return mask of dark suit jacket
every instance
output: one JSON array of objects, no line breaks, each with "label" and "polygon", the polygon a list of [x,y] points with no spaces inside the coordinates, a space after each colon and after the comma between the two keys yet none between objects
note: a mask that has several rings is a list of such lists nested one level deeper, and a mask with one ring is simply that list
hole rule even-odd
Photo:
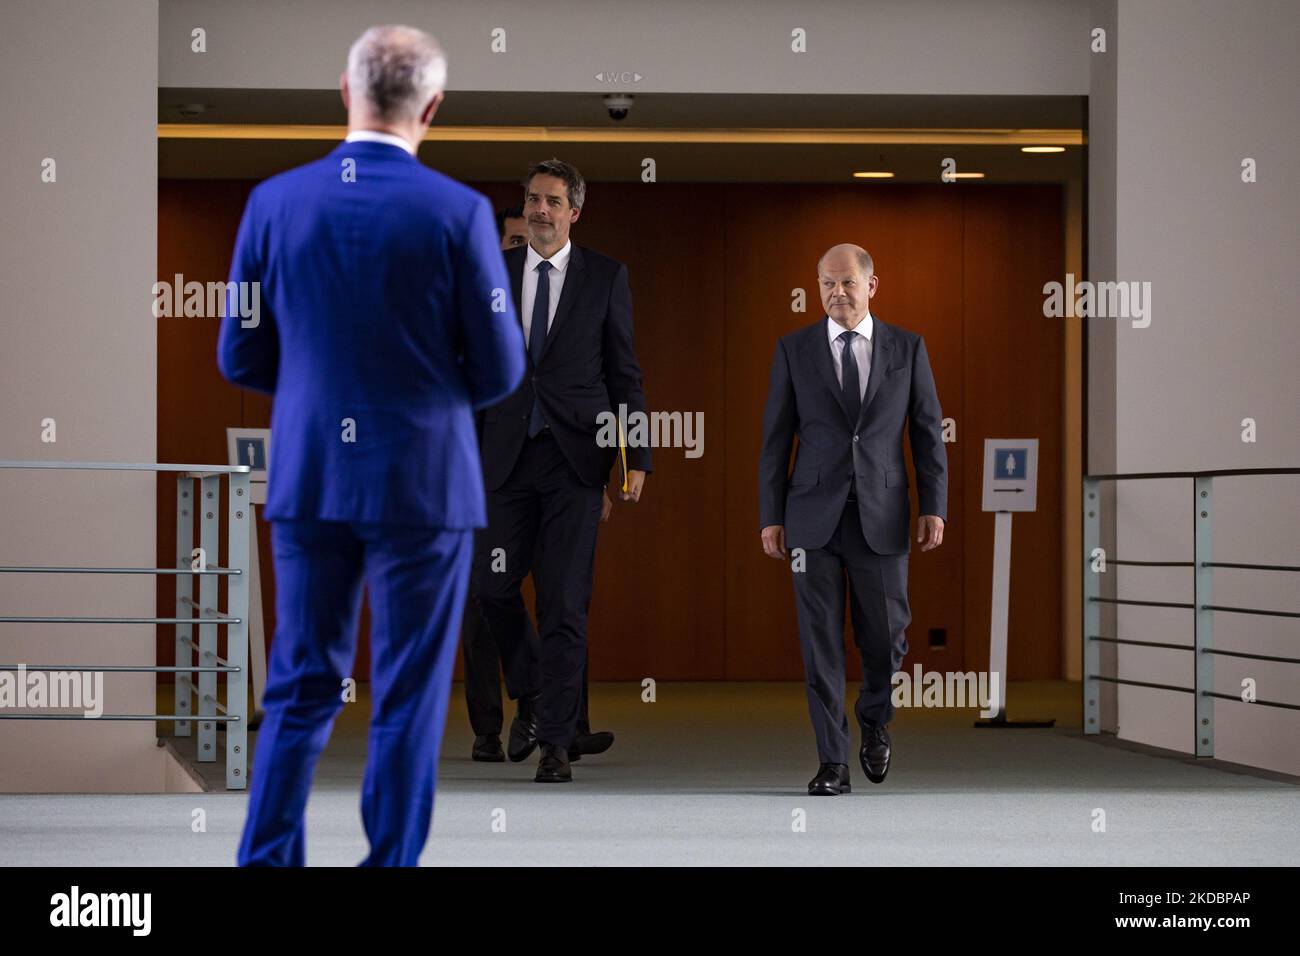
[{"label": "dark suit jacket", "polygon": [[[947,456],[942,442],[940,405],[922,336],[876,320],[872,335],[873,351],[867,389],[857,422],[851,422],[836,378],[824,314],[818,322],[781,338],[776,345],[764,418],[759,474],[760,528],[784,524],[787,548],[823,548],[838,524],[851,486],[855,488],[861,525],[868,545],[878,554],[900,554],[908,552],[910,505],[903,447],[904,424],[908,427],[922,513],[946,519],[947,485]],[[794,436],[800,439],[793,471],[786,475]]]},{"label": "dark suit jacket", "polygon": [[[260,283],[260,323],[244,328],[237,309],[228,307],[219,333],[218,364],[229,381],[274,395],[272,422],[274,446],[265,516],[269,519],[352,521],[454,529],[483,527],[486,513],[472,410],[495,403],[519,385],[525,364],[521,331],[513,310],[495,311],[496,294],[508,281],[490,204],[482,194],[427,167],[398,146],[373,142],[343,143],[324,158],[271,177],[252,190],[239,227],[229,281]],[[345,418],[355,422],[354,441],[343,441]],[[340,175],[346,160],[355,161],[355,180]]]},{"label": "dark suit jacket", "polygon": [[[534,389],[555,438],[570,465],[586,485],[600,487],[607,483],[618,454],[617,447],[604,448],[597,445],[600,412],[618,413],[618,405],[626,404],[628,412],[646,412],[640,369],[634,351],[631,295],[626,265],[575,243],[571,248],[561,295],[536,369],[530,358],[523,382],[511,395],[482,413],[482,456],[485,488],[490,491],[500,488],[514,467],[527,434]],[[519,312],[527,244],[504,251],[517,316]],[[627,448],[628,469],[651,471],[650,448]]]}]

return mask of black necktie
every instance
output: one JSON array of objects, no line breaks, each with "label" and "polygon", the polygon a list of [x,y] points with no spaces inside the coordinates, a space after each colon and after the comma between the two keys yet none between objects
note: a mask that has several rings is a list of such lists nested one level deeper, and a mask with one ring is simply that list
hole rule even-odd
[{"label": "black necktie", "polygon": [[[532,372],[534,377],[546,342],[549,308],[549,278],[548,273],[553,265],[547,260],[541,260],[536,269],[538,275],[529,335],[528,350],[532,366]],[[533,384],[534,396],[528,431],[529,437],[535,437],[545,425],[545,419],[536,395],[535,380]]]},{"label": "black necktie", "polygon": [[844,347],[841,364],[842,393],[845,406],[855,427],[859,416],[861,401],[859,369],[853,351],[853,346],[857,336],[854,331],[847,331],[838,336]]}]

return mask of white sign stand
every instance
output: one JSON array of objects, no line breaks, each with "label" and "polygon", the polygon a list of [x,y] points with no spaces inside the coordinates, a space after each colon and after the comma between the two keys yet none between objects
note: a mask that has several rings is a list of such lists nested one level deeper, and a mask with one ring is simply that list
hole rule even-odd
[{"label": "white sign stand", "polygon": [[250,473],[249,570],[249,621],[248,634],[250,649],[251,684],[253,695],[253,713],[248,729],[257,729],[263,714],[262,706],[266,683],[267,661],[262,604],[262,595],[258,541],[257,506],[266,504],[270,451],[270,429],[227,428],[228,455],[231,465],[247,465],[253,469]]},{"label": "white sign stand", "polygon": [[995,512],[995,529],[991,605],[989,672],[998,677],[989,681],[993,695],[988,708],[994,715],[991,720],[974,722],[976,727],[1039,728],[1054,726],[1054,720],[1009,722],[1006,718],[1006,689],[1010,569],[1013,511],[1035,511],[1038,439],[985,439],[982,510]]}]

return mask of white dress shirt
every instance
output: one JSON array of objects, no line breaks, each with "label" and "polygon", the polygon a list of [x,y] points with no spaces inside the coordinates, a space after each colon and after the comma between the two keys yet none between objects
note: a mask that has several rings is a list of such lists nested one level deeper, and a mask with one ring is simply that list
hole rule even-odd
[{"label": "white dress shirt", "polygon": [[405,139],[396,135],[379,131],[369,130],[358,130],[349,133],[345,138],[345,142],[365,141],[370,142],[380,142],[400,147],[413,156],[417,153],[415,146]]},{"label": "white dress shirt", "polygon": [[[544,259],[529,243],[527,250],[521,292],[521,316],[526,344],[531,333],[533,307],[536,296],[538,276],[537,266]],[[552,266],[548,273],[549,281],[547,327],[548,334],[554,319],[571,250],[571,241],[566,239],[565,244],[548,260]]]},{"label": "white dress shirt", "polygon": [[[853,354],[858,366],[859,378],[860,400],[865,398],[871,365],[872,353],[872,333],[875,317],[869,314],[852,330],[855,334]],[[847,330],[833,319],[828,316],[826,321],[836,379],[842,387],[843,383],[842,365],[845,343],[838,338]]]}]

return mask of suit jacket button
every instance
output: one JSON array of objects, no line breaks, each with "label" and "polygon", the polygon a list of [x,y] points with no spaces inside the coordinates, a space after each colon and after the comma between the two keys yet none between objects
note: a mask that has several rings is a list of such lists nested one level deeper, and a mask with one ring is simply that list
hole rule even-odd
[{"label": "suit jacket button", "polygon": [[854,434],[853,439],[854,443],[859,441],[859,436]]}]

